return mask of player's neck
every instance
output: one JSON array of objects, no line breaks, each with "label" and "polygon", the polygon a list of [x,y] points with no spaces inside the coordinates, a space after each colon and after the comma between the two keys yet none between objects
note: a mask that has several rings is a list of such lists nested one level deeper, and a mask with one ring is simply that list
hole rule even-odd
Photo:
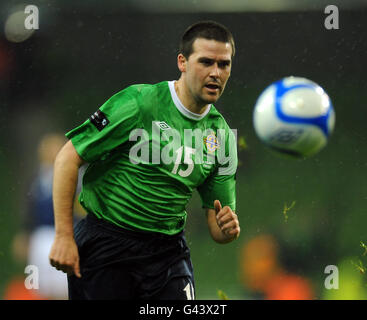
[{"label": "player's neck", "polygon": [[190,111],[196,114],[201,114],[205,112],[209,106],[209,104],[201,103],[201,104],[195,101],[192,96],[188,91],[185,85],[184,86],[184,81],[180,78],[179,80],[174,82],[174,87],[178,97],[183,105]]}]

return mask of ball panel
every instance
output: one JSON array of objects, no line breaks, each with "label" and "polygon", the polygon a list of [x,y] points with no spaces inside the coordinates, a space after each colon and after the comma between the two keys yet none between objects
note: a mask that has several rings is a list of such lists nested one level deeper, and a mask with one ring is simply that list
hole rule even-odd
[{"label": "ball panel", "polygon": [[294,76],[290,76],[279,80],[282,81],[285,86],[288,87],[301,84],[311,85],[315,85],[318,86],[317,84],[309,79],[302,77]]},{"label": "ball panel", "polygon": [[281,109],[284,114],[291,116],[303,118],[308,118],[319,117],[325,115],[330,107],[330,103],[325,103],[325,94],[315,94],[315,90],[311,88],[299,88],[292,90],[288,91],[282,98],[281,105]]},{"label": "ball panel", "polygon": [[286,150],[295,152],[301,154],[305,156],[309,156],[316,153],[322,149],[327,143],[327,139],[322,131],[318,127],[311,125],[302,125],[288,124],[284,124],[279,128],[264,142],[278,148]]},{"label": "ball panel", "polygon": [[266,141],[268,138],[277,127],[282,125],[278,118],[277,118],[274,106],[275,104],[275,86],[270,86],[261,94],[255,106],[253,117],[253,121],[255,130],[257,134],[261,140]]}]

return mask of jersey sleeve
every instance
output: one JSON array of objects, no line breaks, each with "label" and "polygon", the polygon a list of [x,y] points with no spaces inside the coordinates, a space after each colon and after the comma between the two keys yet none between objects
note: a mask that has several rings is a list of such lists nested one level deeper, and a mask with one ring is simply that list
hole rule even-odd
[{"label": "jersey sleeve", "polygon": [[222,207],[229,206],[234,212],[236,209],[236,173],[238,162],[236,140],[234,133],[230,130],[227,136],[226,149],[227,158],[223,154],[216,169],[197,189],[202,201],[202,207],[214,209],[214,200],[220,200]]},{"label": "jersey sleeve", "polygon": [[80,157],[87,162],[93,162],[99,159],[103,156],[122,144],[128,141],[130,133],[133,129],[138,127],[140,122],[139,109],[136,97],[132,91],[128,88],[114,95],[108,100],[88,119],[80,125],[66,134],[66,137],[70,139]]}]

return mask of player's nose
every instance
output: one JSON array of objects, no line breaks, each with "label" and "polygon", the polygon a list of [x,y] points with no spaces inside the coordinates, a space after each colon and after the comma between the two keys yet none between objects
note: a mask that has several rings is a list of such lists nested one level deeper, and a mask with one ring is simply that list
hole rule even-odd
[{"label": "player's nose", "polygon": [[220,68],[219,68],[217,63],[214,63],[210,71],[210,76],[217,79],[218,78],[220,77]]}]

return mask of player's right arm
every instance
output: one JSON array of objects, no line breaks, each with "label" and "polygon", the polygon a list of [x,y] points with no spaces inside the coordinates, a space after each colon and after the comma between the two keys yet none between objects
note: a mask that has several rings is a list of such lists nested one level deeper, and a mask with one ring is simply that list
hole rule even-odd
[{"label": "player's right arm", "polygon": [[84,162],[75,149],[71,141],[68,141],[60,151],[55,160],[54,167],[53,190],[54,219],[55,221],[55,238],[49,256],[50,263],[57,269],[70,274],[74,274],[79,277],[81,277],[79,265],[79,255],[77,246],[74,239],[73,224],[73,205],[78,179],[78,171],[80,167]]}]

